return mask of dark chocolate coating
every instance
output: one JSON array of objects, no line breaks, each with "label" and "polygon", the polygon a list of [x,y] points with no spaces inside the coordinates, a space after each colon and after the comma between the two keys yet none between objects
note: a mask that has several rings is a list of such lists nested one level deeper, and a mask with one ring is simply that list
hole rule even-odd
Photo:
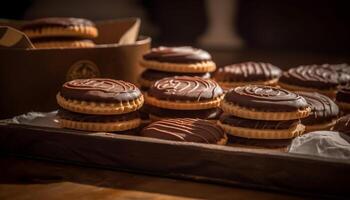
[{"label": "dark chocolate coating", "polygon": [[143,54],[143,59],[151,61],[165,62],[174,63],[196,63],[206,61],[210,61],[211,57],[209,53],[205,51],[200,49],[196,49],[188,46],[178,47],[169,47],[161,46],[157,48],[152,48],[150,52],[144,55]]},{"label": "dark chocolate coating", "polygon": [[148,91],[148,95],[152,96],[158,99],[165,100],[170,100],[174,101],[178,100],[183,101],[189,100],[190,101],[203,101],[212,100],[222,95],[223,91],[221,87],[214,81],[210,79],[206,79],[198,77],[178,76],[172,77],[164,78],[156,82]]},{"label": "dark chocolate coating", "polygon": [[350,84],[348,84],[348,85],[340,87],[339,88],[336,95],[336,101],[340,102],[349,103],[350,103]]},{"label": "dark chocolate coating", "polygon": [[320,65],[309,65],[305,66],[301,66],[294,68],[289,69],[288,71],[284,72],[281,78],[280,77],[280,82],[288,84],[293,85],[310,88],[316,88],[321,90],[332,89],[336,88],[339,85],[344,84],[350,81],[350,74],[345,73],[337,71],[334,69]]},{"label": "dark chocolate coating", "polygon": [[64,109],[60,109],[57,114],[60,118],[73,121],[86,122],[102,122],[100,123],[107,122],[112,122],[127,121],[139,118],[139,114],[137,111],[124,114],[114,115],[98,115],[84,114],[72,112]]},{"label": "dark chocolate coating", "polygon": [[214,79],[217,81],[224,82],[240,82],[261,81],[265,81],[275,79],[280,77],[282,73],[281,69],[269,63],[255,62],[246,62],[242,63],[234,64],[222,67],[217,70],[214,75]]},{"label": "dark chocolate coating", "polygon": [[154,70],[146,69],[141,75],[141,76],[143,79],[151,81],[155,81],[159,80],[163,78],[177,76],[188,76],[193,77],[195,76],[203,78],[209,78],[211,77],[210,73],[191,73],[173,72],[166,72]]},{"label": "dark chocolate coating", "polygon": [[78,79],[67,82],[61,87],[60,93],[64,98],[73,100],[88,101],[96,102],[113,103],[117,103],[131,101],[136,99],[140,97],[141,93],[139,89],[134,85],[128,82],[118,80],[99,78],[95,78],[91,79]]},{"label": "dark chocolate coating", "polygon": [[220,122],[224,124],[230,125],[236,127],[248,128],[255,129],[260,129],[279,130],[288,129],[300,123],[300,120],[292,120],[276,121],[256,120],[242,118],[230,115],[225,114],[220,117]]},{"label": "dark chocolate coating", "polygon": [[237,87],[230,90],[226,93],[225,97],[225,101],[243,107],[250,109],[254,109],[258,111],[277,112],[281,112],[296,111],[300,109],[304,109],[309,106],[304,98],[297,94],[284,89],[269,86],[253,85],[247,85],[245,86]]},{"label": "dark chocolate coating", "polygon": [[340,118],[336,121],[336,123],[333,128],[333,131],[336,131],[346,134],[350,136],[350,114],[349,114],[347,115],[346,115]]},{"label": "dark chocolate coating", "polygon": [[311,112],[309,116],[305,118],[301,119],[302,120],[302,124],[309,125],[314,124],[318,124],[329,121],[337,117],[339,113],[339,109],[337,105],[328,97],[324,95],[314,92],[296,92],[300,95],[305,98],[305,99],[311,108]]},{"label": "dark chocolate coating", "polygon": [[155,122],[151,124],[146,127],[141,131],[140,135],[145,137],[149,137],[167,140],[179,141],[188,142],[194,142],[203,143],[214,144],[224,138],[224,131],[219,127],[215,124],[211,122],[206,120],[187,118],[183,118],[179,119],[168,119]]},{"label": "dark chocolate coating", "polygon": [[62,17],[62,18],[57,17],[54,17],[50,18],[42,18],[31,21],[28,22],[23,25],[22,24],[21,30],[35,29],[39,28],[48,27],[62,27],[81,26],[79,25],[88,26],[95,26],[93,22],[89,20],[80,18],[66,18]]},{"label": "dark chocolate coating", "polygon": [[160,108],[149,105],[145,105],[144,107],[144,111],[155,116],[163,118],[197,118],[201,119],[214,120],[218,119],[222,112],[222,110],[218,108],[205,109],[201,110],[176,110]]}]

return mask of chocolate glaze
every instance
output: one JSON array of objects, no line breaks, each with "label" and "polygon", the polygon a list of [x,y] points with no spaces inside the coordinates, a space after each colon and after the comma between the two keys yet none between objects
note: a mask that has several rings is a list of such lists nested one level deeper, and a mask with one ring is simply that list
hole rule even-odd
[{"label": "chocolate glaze", "polygon": [[247,128],[256,129],[266,129],[279,130],[288,129],[300,123],[300,120],[296,120],[276,121],[256,120],[242,118],[230,115],[225,114],[220,117],[220,122],[224,124],[231,125],[237,127]]},{"label": "chocolate glaze", "polygon": [[255,109],[260,111],[277,112],[292,111],[296,111],[300,109],[304,109],[309,106],[304,98],[297,94],[284,89],[269,86],[253,85],[247,85],[245,86],[237,87],[232,89],[227,92],[225,96],[225,100],[236,105],[251,109]]},{"label": "chocolate glaze", "polygon": [[65,18],[54,17],[50,18],[44,18],[38,19],[28,22],[23,25],[22,24],[21,30],[35,29],[39,28],[48,27],[66,27],[83,25],[86,26],[95,26],[93,22],[89,20],[80,18]]},{"label": "chocolate glaze", "polygon": [[336,95],[336,101],[340,102],[349,103],[350,103],[350,84],[348,84],[348,85],[340,87],[339,88]]},{"label": "chocolate glaze", "polygon": [[101,78],[95,78],[91,79],[78,79],[67,82],[61,87],[60,94],[65,98],[74,100],[87,101],[99,102],[112,103],[116,103],[129,101],[134,100],[140,97],[141,93],[139,89],[134,85],[128,82],[117,80]]},{"label": "chocolate glaze", "polygon": [[156,81],[161,79],[163,78],[177,76],[189,76],[193,77],[195,76],[203,78],[209,78],[211,77],[210,73],[190,73],[172,72],[165,72],[154,70],[153,70],[147,69],[149,70],[145,70],[141,75],[142,78],[146,80],[152,81]]},{"label": "chocolate glaze", "polygon": [[219,127],[217,125],[206,120],[187,118],[183,118],[179,119],[168,119],[155,122],[149,125],[142,130],[140,134],[142,136],[168,140],[188,142],[209,143],[214,144],[224,138],[224,131]]},{"label": "chocolate glaze", "polygon": [[205,109],[201,110],[175,110],[160,108],[149,105],[145,105],[144,107],[144,111],[155,116],[163,118],[197,118],[201,119],[214,120],[218,119],[222,112],[222,110],[218,108]]},{"label": "chocolate glaze", "polygon": [[143,54],[143,59],[147,60],[151,60],[160,62],[179,63],[196,63],[206,61],[210,61],[211,57],[209,53],[205,51],[200,49],[196,49],[188,46],[178,47],[169,47],[161,46],[157,48],[152,48],[150,52],[144,55]]},{"label": "chocolate glaze", "polygon": [[302,124],[309,125],[314,124],[318,124],[329,121],[337,117],[339,113],[339,109],[337,105],[328,97],[324,95],[314,92],[296,92],[300,95],[305,98],[305,99],[311,108],[311,112],[309,116],[305,118],[301,119],[302,120]]},{"label": "chocolate glaze", "polygon": [[348,135],[350,136],[350,114],[348,115],[346,115],[340,118],[336,121],[336,123],[333,128],[333,131],[337,131]]},{"label": "chocolate glaze", "polygon": [[186,100],[193,101],[200,101],[211,100],[222,95],[223,91],[219,85],[214,81],[210,79],[206,79],[198,77],[178,76],[172,77],[164,78],[156,82],[148,91],[148,95],[152,96],[158,99],[165,100],[170,100],[177,101],[175,100],[186,101]]},{"label": "chocolate glaze", "polygon": [[320,65],[307,65],[305,66],[301,66],[294,68],[289,69],[288,71],[284,72],[280,80],[282,83],[286,83],[292,85],[298,85],[296,86],[315,88],[323,90],[336,88],[339,84],[344,84],[350,81],[350,74],[345,73],[337,71],[334,69]]},{"label": "chocolate glaze", "polygon": [[215,73],[213,78],[217,81],[224,82],[238,82],[261,81],[265,81],[278,78],[281,76],[282,72],[279,68],[269,63],[255,62],[243,62],[245,63],[240,63],[236,64],[228,65],[218,69]]},{"label": "chocolate glaze", "polygon": [[83,122],[110,122],[127,121],[139,118],[139,115],[137,111],[129,113],[116,115],[94,115],[77,113],[62,109],[60,109],[57,114],[60,118],[68,120]]}]

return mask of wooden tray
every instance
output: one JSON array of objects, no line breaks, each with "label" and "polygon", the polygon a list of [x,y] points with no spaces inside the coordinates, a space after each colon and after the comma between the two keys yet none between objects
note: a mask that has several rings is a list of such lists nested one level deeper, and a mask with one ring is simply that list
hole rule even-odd
[{"label": "wooden tray", "polygon": [[92,133],[56,128],[52,128],[0,122],[0,151],[5,153],[77,164],[89,166],[130,171],[155,175],[189,179],[194,180],[256,188],[320,196],[335,197],[346,197],[350,195],[348,188],[350,177],[350,161],[279,152],[214,145],[176,142],[141,137],[137,136],[108,133]]}]

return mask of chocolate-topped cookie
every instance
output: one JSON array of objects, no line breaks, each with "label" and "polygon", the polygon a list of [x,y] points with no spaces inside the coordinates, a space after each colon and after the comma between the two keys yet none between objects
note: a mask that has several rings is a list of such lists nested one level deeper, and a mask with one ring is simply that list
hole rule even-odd
[{"label": "chocolate-topped cookie", "polygon": [[342,86],[338,88],[336,95],[336,102],[344,113],[350,113],[350,84],[344,86]]},{"label": "chocolate-topped cookie", "polygon": [[80,48],[93,47],[96,45],[95,44],[92,40],[77,38],[72,37],[74,38],[67,37],[69,38],[61,37],[55,37],[51,38],[35,38],[31,40],[31,41],[35,47],[36,48]]},{"label": "chocolate-topped cookie", "polygon": [[140,134],[141,136],[174,141],[191,142],[213,144],[219,144],[224,145],[227,141],[227,137],[222,129],[213,123],[209,121],[200,119],[184,118],[180,118],[178,119],[168,119],[155,122],[149,125],[142,130]]},{"label": "chocolate-topped cookie", "polygon": [[320,65],[307,65],[305,66],[301,66],[294,68],[292,68],[285,72],[283,74],[279,81],[279,85],[283,88],[295,91],[303,91],[318,92],[326,95],[330,97],[334,97],[336,89],[339,85],[345,84],[350,81],[350,74],[344,73],[331,68],[332,67],[327,67]]},{"label": "chocolate-topped cookie", "polygon": [[308,116],[310,112],[310,108],[305,99],[299,95],[295,93],[291,92],[287,90],[275,87],[258,85],[245,85],[247,86],[242,86],[229,90],[226,94],[224,99],[221,103],[221,107],[223,111],[232,115],[240,117],[249,119],[264,120],[287,120],[298,119],[303,118]]},{"label": "chocolate-topped cookie", "polygon": [[172,72],[166,72],[148,69],[141,74],[138,80],[138,82],[141,86],[141,87],[146,89],[148,90],[155,82],[159,80],[167,77],[180,76],[188,76],[193,77],[195,76],[203,78],[210,78],[211,76],[209,72],[203,73],[190,73]]},{"label": "chocolate-topped cookie", "polygon": [[333,128],[332,129],[333,131],[337,131],[348,135],[350,136],[350,114],[349,114],[347,115],[346,115],[338,119],[335,124]]},{"label": "chocolate-topped cookie", "polygon": [[214,108],[218,106],[220,102],[223,97],[223,91],[219,85],[214,81],[210,79],[206,79],[198,77],[178,76],[172,77],[164,78],[158,81],[150,88],[145,96],[145,100],[147,104],[158,107],[168,109],[189,110],[193,110]]},{"label": "chocolate-topped cookie", "polygon": [[150,52],[144,55],[140,62],[140,65],[146,68],[160,71],[177,72],[196,73],[200,73],[211,72],[215,70],[216,66],[211,57],[209,53],[203,50],[190,47],[186,46],[182,47],[166,47],[162,46],[157,48],[152,48]]},{"label": "chocolate-topped cookie", "polygon": [[20,29],[30,38],[55,37],[70,37],[89,38],[93,38],[97,37],[98,33],[97,29],[92,21],[86,19],[76,18],[54,18],[46,18],[38,19],[25,23]]},{"label": "chocolate-topped cookie", "polygon": [[328,130],[334,125],[335,121],[338,116],[339,112],[339,109],[337,105],[328,97],[324,95],[314,92],[313,93],[309,92],[296,92],[300,95],[305,98],[305,99],[311,108],[311,112],[309,116],[305,118],[301,119],[302,124],[306,126],[306,132],[309,132],[317,130]]},{"label": "chocolate-topped cookie", "polygon": [[213,77],[220,85],[221,87],[226,88],[231,88],[248,84],[266,85],[270,85],[272,86],[277,84],[278,80],[282,73],[281,69],[269,63],[255,62],[246,62],[242,63],[239,63],[225,66],[218,69],[215,73]]},{"label": "chocolate-topped cookie", "polygon": [[293,120],[275,121],[259,120],[247,119],[231,115],[225,114],[220,117],[220,119],[217,124],[224,129],[228,134],[235,136],[244,138],[267,139],[286,139],[295,137],[302,134],[304,132],[305,128],[298,119]]},{"label": "chocolate-topped cookie", "polygon": [[62,86],[60,91],[57,95],[57,101],[60,106],[65,109],[74,112],[90,114],[109,115],[126,113],[134,111],[140,108],[143,103],[143,97],[139,89],[134,85],[125,81],[100,78],[95,78],[93,79],[78,79],[67,82]]}]

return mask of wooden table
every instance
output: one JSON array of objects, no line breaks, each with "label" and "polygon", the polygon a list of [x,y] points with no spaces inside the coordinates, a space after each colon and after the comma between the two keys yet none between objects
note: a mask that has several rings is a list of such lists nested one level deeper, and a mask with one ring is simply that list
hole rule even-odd
[{"label": "wooden table", "polygon": [[145,199],[149,200],[158,199],[260,199],[305,199],[305,197],[246,189],[242,188],[217,185],[155,177],[108,170],[81,167],[43,161],[25,159],[6,156],[0,156],[0,200],[13,199],[39,200],[42,199],[88,199]]}]

